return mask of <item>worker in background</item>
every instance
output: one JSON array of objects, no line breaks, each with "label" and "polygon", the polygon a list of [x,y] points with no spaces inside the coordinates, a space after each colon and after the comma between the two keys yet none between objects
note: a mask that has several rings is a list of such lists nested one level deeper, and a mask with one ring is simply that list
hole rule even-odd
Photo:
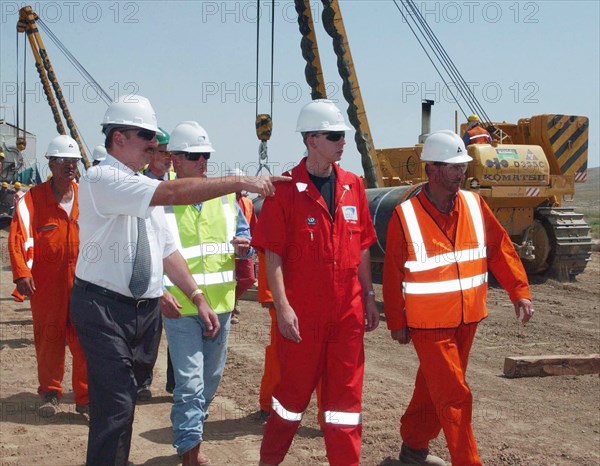
[{"label": "worker in background", "polygon": [[480,120],[478,116],[473,114],[468,117],[468,122],[465,133],[463,135],[462,139],[464,143],[465,147],[467,147],[472,144],[491,144],[492,139],[488,131],[481,126]]},{"label": "worker in background", "polygon": [[[156,149],[158,128],[155,112],[147,98],[139,95],[125,95],[109,106],[102,122],[108,156],[98,165],[88,169],[80,184],[80,233],[81,247],[71,299],[71,316],[86,357],[90,392],[90,417],[86,466],[126,466],[129,456],[138,385],[136,375],[146,370],[145,349],[160,342],[160,322],[159,298],[163,293],[163,268],[171,282],[175,284],[195,307],[205,329],[204,337],[214,337],[220,329],[219,320],[198,288],[166,224],[163,205],[187,205],[226,195],[242,189],[268,196],[274,193],[273,182],[287,180],[283,177],[257,177],[238,180],[229,178],[209,179],[191,178],[160,182],[138,174]],[[165,317],[178,317],[180,312],[163,309]],[[114,244],[122,246],[116,251]]]},{"label": "worker in background", "polygon": [[[214,397],[223,373],[226,359],[231,314],[235,304],[235,257],[247,258],[252,252],[250,248],[250,228],[236,200],[235,193],[192,205],[169,207],[165,209],[168,224],[175,241],[209,306],[218,316],[220,330],[214,335],[206,336],[206,326],[197,315],[197,311],[184,292],[166,278],[167,290],[164,294],[165,306],[169,305],[182,314],[180,318],[165,318],[163,322],[168,339],[170,355],[175,375],[174,403],[171,412],[174,437],[173,443],[185,466],[207,465],[211,462],[200,450],[203,434],[204,421],[208,416],[208,408]],[[196,121],[184,121],[174,128],[169,145],[177,179],[194,178],[206,178],[208,163],[215,151],[205,130]]]},{"label": "worker in background", "polygon": [[18,181],[17,181],[13,183],[14,192],[15,190],[14,198],[15,208],[19,201],[25,194],[24,190],[22,188],[22,183]]},{"label": "worker in background", "polygon": [[5,181],[3,181],[1,185],[0,192],[0,193],[5,194],[3,193],[8,192],[8,183]]},{"label": "worker in background", "polygon": [[318,381],[322,383],[321,397],[325,418],[324,439],[330,464],[350,466],[359,464],[362,426],[361,421],[362,387],[364,368],[364,332],[377,328],[379,316],[372,287],[369,248],[376,240],[363,183],[359,177],[340,168],[337,163],[341,159],[345,143],[345,130],[349,130],[340,111],[332,101],[322,99],[311,102],[301,109],[297,125],[307,149],[307,156],[291,171],[292,183],[279,185],[275,196],[264,201],[253,243],[265,252],[268,281],[274,299],[278,328],[276,339],[277,353],[280,366],[280,380],[273,392],[272,411],[265,426],[260,455],[260,465],[277,465],[283,461]]},{"label": "worker in background", "polygon": [[4,152],[0,151],[0,176],[1,176],[3,169],[3,164],[4,162],[5,156]]},{"label": "worker in background", "polygon": [[[257,415],[258,419],[262,421],[266,421],[272,412],[272,399],[273,391],[279,382],[280,378],[280,371],[276,345],[278,328],[277,323],[277,313],[273,301],[273,297],[268,285],[265,256],[264,252],[258,251],[258,301],[262,307],[268,309],[271,320],[270,331],[270,343],[265,348],[265,354],[263,374],[260,387],[259,396],[259,401],[260,409]],[[322,410],[321,391],[321,384],[319,383],[316,388],[317,402],[319,409],[317,417],[321,430],[325,430],[324,415]]]},{"label": "worker in background", "polygon": [[[161,128],[159,128],[160,133],[156,133],[157,148],[150,157],[150,164],[141,172],[146,176],[152,179],[163,181],[168,179],[168,173],[171,167],[171,155],[167,149],[167,145],[169,141],[169,134]],[[145,348],[146,352],[145,358],[148,364],[144,364],[145,369],[136,375],[138,384],[137,401],[148,401],[152,399],[152,394],[151,387],[153,379],[153,369],[158,355],[160,340],[155,345]],[[173,371],[169,351],[167,346],[167,392],[172,393],[171,383],[169,382],[173,380]]]},{"label": "worker in background", "polygon": [[171,155],[167,148],[169,141],[169,134],[165,132],[162,128],[158,129],[162,132],[157,134],[156,138],[158,143],[156,151],[151,155],[148,166],[144,169],[142,173],[149,178],[163,181],[168,179],[168,173],[171,169]]},{"label": "worker in background", "polygon": [[[236,291],[236,302],[232,314],[231,323],[235,324],[239,323],[239,319],[240,311],[238,306],[238,302],[241,297],[250,287],[256,283],[256,279],[254,267],[254,261],[252,257],[244,258],[236,257],[235,261]],[[241,209],[242,213],[250,227],[250,235],[255,228],[256,224],[256,217],[252,200],[248,197],[246,193],[236,192],[236,199]],[[226,171],[226,176],[230,176],[245,177],[244,172],[237,167],[233,170]]]},{"label": "worker in background", "polygon": [[509,237],[482,198],[473,192],[458,190],[464,180],[468,162],[472,160],[459,136],[448,130],[434,132],[426,139],[421,156],[428,179],[418,194],[396,207],[388,227],[383,286],[386,321],[392,338],[402,344],[412,342],[420,362],[412,398],[401,420],[400,432],[403,442],[400,452],[400,464],[445,465],[444,460],[429,454],[429,444],[443,429],[453,465],[468,466],[481,465],[472,428],[472,394],[466,380],[467,364],[471,347],[479,322],[487,316],[486,305],[488,268],[508,292],[517,316],[524,324],[533,316],[533,310],[526,273]]},{"label": "worker in background", "polygon": [[92,166],[95,166],[102,162],[102,161],[106,159],[107,152],[105,147],[104,144],[102,144],[95,147],[92,156],[93,159]]},{"label": "worker in background", "polygon": [[60,135],[52,140],[46,153],[49,167],[53,175],[52,180],[41,184],[29,190],[18,203],[11,223],[8,246],[14,282],[19,293],[30,298],[33,323],[39,385],[38,392],[43,400],[38,412],[41,417],[50,417],[58,413],[58,403],[63,394],[62,382],[65,368],[65,341],[73,356],[72,381],[77,413],[88,415],[88,391],[85,359],[69,315],[69,300],[73,283],[79,244],[78,209],[78,185],[73,181],[81,155],[76,141],[65,135]]}]

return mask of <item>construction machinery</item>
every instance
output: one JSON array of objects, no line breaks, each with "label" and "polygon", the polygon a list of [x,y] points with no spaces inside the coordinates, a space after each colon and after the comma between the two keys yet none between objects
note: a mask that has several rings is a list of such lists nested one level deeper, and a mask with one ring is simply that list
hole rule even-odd
[{"label": "construction machinery", "polygon": [[[583,271],[590,259],[592,242],[589,227],[582,215],[563,204],[575,195],[575,183],[585,182],[587,173],[588,117],[552,114],[522,119],[516,124],[484,122],[494,136],[494,143],[469,145],[468,152],[472,157],[462,189],[474,191],[483,197],[508,233],[529,274],[550,274],[562,281],[567,281]],[[345,30],[338,0],[323,0],[322,23],[332,39],[340,76],[343,82],[343,94],[349,106],[348,111],[349,120],[356,130],[355,140],[361,156],[370,208],[378,238],[371,251],[374,262],[383,263],[388,222],[396,205],[415,194],[426,179],[424,163],[420,161],[422,143],[429,132],[432,101],[423,101],[422,132],[417,145],[401,148],[375,149],[372,139]],[[323,75],[309,0],[295,0],[299,27],[302,36],[301,49],[307,64],[305,70],[307,83],[311,86],[313,99],[326,97]],[[459,83],[462,78],[447,57],[442,57],[451,74]],[[472,108],[485,114],[475,101]],[[410,0],[405,8],[415,8]],[[429,28],[423,20],[419,27]],[[442,44],[435,44],[437,50]]]}]

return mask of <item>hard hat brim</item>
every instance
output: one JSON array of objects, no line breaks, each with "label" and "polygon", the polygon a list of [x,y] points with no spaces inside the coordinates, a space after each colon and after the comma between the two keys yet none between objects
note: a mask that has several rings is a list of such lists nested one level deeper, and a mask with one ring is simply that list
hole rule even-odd
[{"label": "hard hat brim", "polygon": [[205,146],[193,146],[180,149],[178,149],[174,147],[169,147],[169,145],[167,145],[167,150],[175,152],[198,153],[212,153],[216,152],[214,148]]},{"label": "hard hat brim", "polygon": [[443,163],[452,164],[460,164],[467,163],[473,160],[473,158],[466,154],[464,155],[460,155],[443,161]]}]

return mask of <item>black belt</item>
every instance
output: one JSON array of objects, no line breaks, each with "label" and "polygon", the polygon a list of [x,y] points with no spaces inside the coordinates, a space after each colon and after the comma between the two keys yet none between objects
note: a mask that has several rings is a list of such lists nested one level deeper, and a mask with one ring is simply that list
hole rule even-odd
[{"label": "black belt", "polygon": [[158,298],[144,299],[137,299],[123,295],[119,293],[75,277],[74,281],[74,285],[79,287],[87,291],[93,292],[114,300],[131,306],[137,308],[142,308],[152,306],[156,304]]}]

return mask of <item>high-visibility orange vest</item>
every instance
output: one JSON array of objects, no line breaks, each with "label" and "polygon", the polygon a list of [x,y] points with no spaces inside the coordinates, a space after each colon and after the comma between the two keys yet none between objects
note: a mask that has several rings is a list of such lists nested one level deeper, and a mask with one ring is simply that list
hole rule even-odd
[{"label": "high-visibility orange vest", "polygon": [[487,284],[487,254],[485,233],[479,195],[465,191],[459,191],[456,200],[459,214],[454,245],[421,204],[417,197],[409,199],[396,208],[407,240],[407,259],[404,266],[405,281],[402,283],[408,328],[452,328],[464,323],[478,322],[487,316],[486,306]]},{"label": "high-visibility orange vest", "polygon": [[468,130],[469,140],[469,145],[474,144],[491,144],[491,138],[489,132],[480,126],[476,126]]}]

